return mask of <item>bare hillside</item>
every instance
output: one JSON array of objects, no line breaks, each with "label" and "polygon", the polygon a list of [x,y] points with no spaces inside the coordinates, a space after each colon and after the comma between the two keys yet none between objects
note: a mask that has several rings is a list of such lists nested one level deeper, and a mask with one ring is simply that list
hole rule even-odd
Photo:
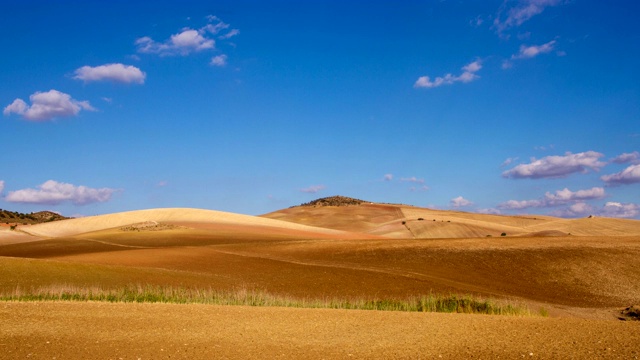
[{"label": "bare hillside", "polygon": [[[320,199],[316,202],[312,202],[308,204],[324,204],[311,206],[306,205],[289,208],[262,215],[262,217],[287,221],[300,224],[347,231],[353,231],[394,238],[454,238],[512,236],[564,236],[568,235],[587,236],[613,236],[640,235],[640,221],[636,220],[603,218],[565,219],[541,215],[520,215],[516,216],[483,214],[423,208],[404,205],[379,204],[362,201],[355,206],[329,205],[333,202]],[[341,197],[334,197],[335,202]]]}]

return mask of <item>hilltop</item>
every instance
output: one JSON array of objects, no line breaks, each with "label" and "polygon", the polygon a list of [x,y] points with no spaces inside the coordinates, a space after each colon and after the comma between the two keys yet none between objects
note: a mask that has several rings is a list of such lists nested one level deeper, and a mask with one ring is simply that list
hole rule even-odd
[{"label": "hilltop", "polygon": [[36,224],[55,221],[64,220],[69,218],[56,213],[51,211],[43,211],[28,213],[22,213],[8,210],[0,209],[0,223],[9,224]]},{"label": "hilltop", "polygon": [[317,199],[310,202],[302,204],[298,206],[309,206],[313,207],[320,206],[351,206],[360,205],[364,203],[370,203],[363,200],[358,199],[344,196],[333,196],[327,197]]}]

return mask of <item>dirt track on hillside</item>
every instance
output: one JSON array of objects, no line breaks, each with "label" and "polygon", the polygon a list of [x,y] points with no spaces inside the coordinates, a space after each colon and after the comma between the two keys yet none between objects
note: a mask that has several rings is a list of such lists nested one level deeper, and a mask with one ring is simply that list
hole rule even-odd
[{"label": "dirt track on hillside", "polygon": [[620,322],[589,320],[454,314],[414,313],[346,310],[334,310],[195,305],[85,303],[0,303],[0,359],[28,358],[33,359],[163,359],[262,358],[310,359],[333,358],[351,359],[508,358],[549,358],[564,359],[585,358],[638,359],[640,355],[640,322]]}]

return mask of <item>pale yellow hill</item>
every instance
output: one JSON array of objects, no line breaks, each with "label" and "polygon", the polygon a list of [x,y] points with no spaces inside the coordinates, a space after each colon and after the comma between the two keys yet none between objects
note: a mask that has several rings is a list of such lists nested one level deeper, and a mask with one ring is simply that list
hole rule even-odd
[{"label": "pale yellow hill", "polygon": [[168,208],[164,209],[152,209],[126,212],[65,220],[40,224],[24,228],[23,231],[32,235],[44,237],[50,237],[71,236],[96,231],[148,222],[167,223],[173,222],[253,226],[258,226],[287,229],[314,233],[333,234],[339,235],[343,232],[337,230],[316,228],[300,224],[246,215],[210,210],[183,208]]},{"label": "pale yellow hill", "polygon": [[592,218],[568,219],[558,219],[549,222],[543,225],[536,225],[527,228],[532,231],[551,230],[555,230],[574,235],[583,236],[613,236],[640,235],[640,221],[636,220],[598,217]]}]

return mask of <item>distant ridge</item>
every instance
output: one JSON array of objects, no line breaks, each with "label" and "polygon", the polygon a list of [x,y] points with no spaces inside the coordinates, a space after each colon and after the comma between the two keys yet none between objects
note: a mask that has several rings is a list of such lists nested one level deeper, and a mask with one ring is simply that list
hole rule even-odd
[{"label": "distant ridge", "polygon": [[370,203],[363,200],[358,199],[344,196],[333,196],[327,197],[317,199],[310,202],[302,204],[298,206],[310,206],[314,207],[323,206],[355,206],[360,205],[363,203]]}]

